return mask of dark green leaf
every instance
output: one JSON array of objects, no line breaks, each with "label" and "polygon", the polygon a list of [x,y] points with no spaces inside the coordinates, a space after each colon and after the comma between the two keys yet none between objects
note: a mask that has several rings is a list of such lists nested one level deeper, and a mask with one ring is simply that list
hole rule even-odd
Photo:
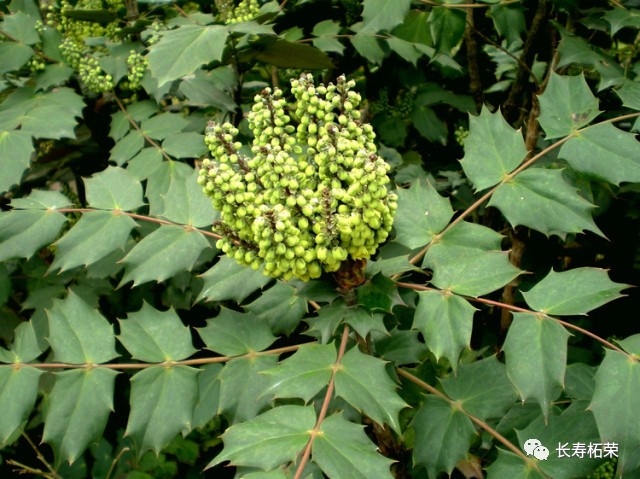
[{"label": "dark green leaf", "polygon": [[161,225],[160,227],[137,244],[122,261],[126,266],[126,272],[119,284],[123,285],[133,280],[134,286],[150,281],[163,281],[184,270],[190,271],[203,251],[210,247],[209,243],[201,233],[174,225]]},{"label": "dark green leaf", "polygon": [[409,10],[411,0],[397,0],[393,1],[381,0],[364,0],[363,4],[364,8],[362,13],[363,21],[362,31],[375,33],[381,30],[390,30],[402,23]]},{"label": "dark green leaf", "polygon": [[453,215],[453,210],[449,200],[440,196],[430,183],[415,182],[409,189],[398,189],[398,208],[394,225],[396,232],[396,242],[413,249],[428,244],[438,232],[444,229]]},{"label": "dark green leaf", "polygon": [[136,222],[128,216],[114,212],[102,211],[85,213],[66,235],[56,242],[56,256],[50,268],[50,272],[60,268],[60,272],[82,265],[87,266],[94,263],[107,256],[116,250],[123,250],[132,229],[137,226]]},{"label": "dark green leaf", "polygon": [[333,65],[330,58],[322,51],[311,46],[299,43],[295,43],[280,39],[275,40],[271,38],[257,52],[256,59],[263,62],[284,68],[307,69],[314,69],[331,68]]},{"label": "dark green leaf", "polygon": [[309,319],[305,320],[310,324],[310,328],[306,333],[315,337],[319,336],[322,343],[326,344],[334,334],[338,327],[350,312],[350,308],[342,300],[338,300],[327,306],[322,307],[319,311],[317,318]]},{"label": "dark green leaf", "polygon": [[573,77],[569,76],[562,76],[552,73],[544,93],[538,97],[540,105],[541,113],[538,120],[545,132],[547,140],[566,136],[589,123],[600,114],[598,107],[598,101],[591,92],[582,74]]},{"label": "dark green leaf", "polygon": [[2,411],[2,418],[0,421],[0,446],[4,446],[9,439],[20,426],[26,421],[34,406],[37,396],[39,379],[42,371],[34,368],[24,366],[20,367],[0,366],[0,384],[2,384],[2,388],[0,388],[0,407]]},{"label": "dark green leaf", "polygon": [[0,362],[13,363],[27,363],[34,360],[43,352],[44,348],[40,346],[39,341],[43,341],[44,338],[40,337],[33,325],[33,321],[26,321],[20,323],[15,327],[13,341],[8,351],[0,348]]},{"label": "dark green leaf", "polygon": [[329,477],[338,479],[342,478],[357,479],[393,479],[389,469],[392,461],[379,454],[376,450],[376,446],[372,443],[363,430],[363,426],[354,424],[346,420],[342,414],[335,414],[325,419],[320,426],[320,433],[316,438],[312,447],[312,454],[313,460],[323,471]]},{"label": "dark green leaf", "polygon": [[449,397],[461,403],[462,407],[471,414],[482,419],[495,418],[500,418],[512,407],[517,398],[516,393],[507,375],[505,366],[497,360],[495,355],[470,364],[462,364],[458,370],[457,377],[449,377],[442,381],[443,389]]},{"label": "dark green leaf", "polygon": [[204,281],[204,285],[197,299],[198,301],[205,299],[208,301],[220,301],[230,299],[241,302],[253,292],[269,283],[270,279],[262,274],[244,266],[240,265],[234,260],[224,255],[215,265],[201,276]]},{"label": "dark green leaf", "polygon": [[565,374],[565,393],[574,400],[591,400],[595,389],[595,378],[596,368],[582,363],[575,363],[567,366]]},{"label": "dark green leaf", "polygon": [[640,182],[640,144],[636,139],[635,135],[623,131],[606,122],[587,129],[565,143],[560,149],[559,156],[565,159],[575,170],[617,185],[623,182]]},{"label": "dark green leaf", "polygon": [[354,347],[345,354],[335,375],[335,382],[336,394],[353,406],[380,424],[387,424],[396,432],[400,431],[398,416],[400,410],[407,406],[395,390],[397,386],[387,373],[385,367],[385,362],[372,356],[361,353],[358,348]]},{"label": "dark green leaf", "polygon": [[380,45],[377,37],[366,33],[359,33],[350,38],[351,43],[358,53],[371,62],[375,64],[381,64],[385,56],[385,54]]},{"label": "dark green leaf", "polygon": [[23,44],[11,42],[2,42],[0,45],[0,74],[3,74],[17,70],[26,64],[34,54],[34,50],[30,47]]},{"label": "dark green leaf", "polygon": [[423,137],[432,142],[438,142],[444,145],[447,141],[447,124],[441,120],[431,108],[424,106],[414,108],[411,117],[414,126]]},{"label": "dark green leaf", "polygon": [[395,329],[387,333],[373,333],[372,335],[376,356],[386,361],[392,362],[396,366],[419,363],[426,355],[427,349],[424,343],[419,340],[418,335],[418,331],[412,330],[407,330]]},{"label": "dark green leaf", "polygon": [[119,140],[111,150],[110,155],[110,160],[114,162],[119,166],[124,164],[137,155],[144,146],[145,140],[142,134],[137,131],[131,131],[123,138]]},{"label": "dark green leaf", "polygon": [[498,459],[487,468],[487,479],[546,479],[546,476],[541,473],[538,469],[531,466],[531,464],[527,463],[520,457],[512,453],[498,448]]},{"label": "dark green leaf", "polygon": [[264,394],[271,394],[278,398],[286,398],[290,397],[301,398],[307,403],[328,384],[331,376],[332,368],[337,356],[335,345],[332,343],[327,345],[311,344],[302,345],[294,355],[286,359],[275,368],[262,372],[269,378],[269,387]]},{"label": "dark green leaf", "polygon": [[31,135],[28,133],[20,131],[0,131],[0,169],[4,172],[0,176],[0,192],[8,191],[13,185],[19,184],[24,171],[29,167],[31,157],[34,151]]},{"label": "dark green leaf", "polygon": [[198,393],[197,376],[199,370],[183,366],[166,367],[162,366],[155,366],[143,370],[135,374],[131,380],[131,410],[124,436],[131,436],[138,446],[138,454],[142,455],[145,450],[151,449],[158,454],[176,435],[182,431],[191,429],[192,414]]},{"label": "dark green leaf", "polygon": [[465,16],[465,12],[458,9],[443,7],[433,7],[429,20],[431,35],[438,50],[448,55],[462,40],[466,23]]},{"label": "dark green leaf", "polygon": [[220,383],[216,380],[224,365],[218,363],[212,363],[201,367],[198,376],[198,398],[194,409],[192,426],[195,428],[201,428],[206,426],[212,418],[218,414],[219,405]]},{"label": "dark green leaf", "polygon": [[443,357],[447,358],[455,372],[461,351],[470,346],[471,334],[475,309],[464,299],[450,293],[435,291],[420,291],[418,294],[420,299],[416,311],[412,327],[421,331],[428,347],[437,359]]},{"label": "dark green leaf", "polygon": [[577,193],[575,188],[568,184],[564,178],[561,170],[533,168],[519,173],[516,177],[500,186],[494,194],[489,204],[498,208],[507,219],[512,226],[523,225],[537,230],[548,236],[555,234],[563,238],[569,233],[578,233],[588,229],[600,235],[604,235],[592,220],[591,210],[595,207]]},{"label": "dark green leaf", "polygon": [[262,351],[271,345],[277,339],[272,334],[268,323],[252,315],[241,313],[222,307],[220,313],[217,317],[208,319],[206,327],[198,329],[198,333],[205,343],[208,349],[225,356],[237,356],[253,352]]},{"label": "dark green leaf", "polygon": [[300,406],[286,405],[272,409],[249,421],[232,426],[223,433],[224,449],[207,467],[211,467],[228,460],[233,465],[250,466],[268,470],[272,469],[286,462],[295,461],[297,456],[305,446],[310,437],[309,433],[315,425],[316,417],[313,407],[309,406]]},{"label": "dark green leaf", "polygon": [[55,299],[52,308],[47,311],[49,322],[49,333],[47,339],[51,346],[56,361],[77,364],[97,364],[106,362],[118,356],[115,347],[115,340],[112,327],[106,319],[95,309],[88,304],[73,291],[69,291],[67,298],[63,300]]},{"label": "dark green leaf", "polygon": [[147,58],[152,75],[157,78],[159,86],[193,72],[203,64],[222,60],[223,52],[229,32],[226,26],[212,25],[204,26],[192,24],[186,24],[165,33],[159,42],[150,47]]},{"label": "dark green leaf", "polygon": [[611,26],[611,36],[613,36],[620,30],[626,27],[631,27],[635,29],[640,28],[640,11],[635,9],[619,8],[614,8],[606,11],[603,17]]},{"label": "dark green leaf", "polygon": [[412,427],[415,431],[415,442],[413,454],[414,464],[425,466],[429,472],[429,477],[436,477],[439,472],[451,473],[457,462],[465,457],[470,446],[472,437],[476,433],[473,425],[467,416],[462,412],[440,397],[428,396],[418,411],[412,423]]},{"label": "dark green leaf", "polygon": [[386,40],[388,45],[390,49],[400,56],[400,57],[416,66],[418,59],[422,56],[423,52],[415,47],[412,43],[397,37],[391,37]]},{"label": "dark green leaf", "polygon": [[89,445],[100,438],[106,425],[109,414],[113,409],[113,399],[116,371],[102,368],[69,370],[56,374],[56,381],[49,397],[42,440],[52,445],[54,449],[61,457],[70,462],[74,462]]},{"label": "dark green leaf", "polygon": [[432,283],[439,288],[470,296],[479,296],[493,291],[504,286],[520,274],[520,270],[511,264],[508,258],[508,253],[499,249],[503,237],[487,227],[473,223],[461,222],[442,236],[438,242],[433,244],[425,256],[422,267],[430,267],[433,271]]},{"label": "dark green leaf", "polygon": [[635,110],[640,110],[640,82],[625,82],[622,87],[616,90],[615,91],[622,101],[624,106],[631,108]]},{"label": "dark green leaf", "polygon": [[528,292],[523,293],[528,304],[533,310],[553,315],[576,315],[586,313],[615,299],[622,297],[620,291],[628,286],[612,282],[608,276],[607,271],[596,268],[583,267],[561,272],[550,271],[548,275]]},{"label": "dark green leaf", "polygon": [[271,396],[265,394],[270,382],[269,378],[263,373],[275,367],[277,363],[276,355],[270,355],[230,360],[218,375],[217,379],[220,389],[218,413],[226,415],[231,423],[235,423],[250,420],[269,406],[272,402]]},{"label": "dark green leaf", "polygon": [[91,178],[85,180],[85,184],[87,192],[87,199],[90,206],[99,209],[131,211],[143,205],[142,194],[142,188],[140,184],[130,172],[118,167],[110,167],[105,170],[92,176]]},{"label": "dark green leaf", "polygon": [[173,310],[159,311],[145,303],[140,311],[129,314],[127,320],[119,320],[120,330],[119,340],[134,358],[142,361],[151,362],[178,361],[187,358],[196,352],[192,344],[189,328],[183,325],[179,317]]},{"label": "dark green leaf", "polygon": [[465,155],[461,162],[463,169],[476,188],[476,190],[481,190],[495,185],[502,181],[506,175],[516,168],[523,160],[527,153],[522,133],[514,129],[507,123],[499,112],[491,114],[485,106],[478,117],[470,116],[469,133],[464,143],[465,149]]},{"label": "dark green leaf", "polygon": [[23,44],[32,45],[40,42],[40,38],[36,29],[37,19],[20,11],[19,11],[11,15],[4,15],[2,24],[0,26],[1,30],[9,35],[12,40]]},{"label": "dark green leaf", "polygon": [[350,307],[345,318],[345,322],[351,326],[357,334],[365,338],[372,331],[387,333],[383,320],[384,315],[381,313],[374,313],[363,307]]},{"label": "dark green leaf", "polygon": [[567,342],[569,335],[565,328],[551,319],[543,318],[527,313],[513,313],[513,322],[510,327],[503,347],[506,357],[506,363],[507,373],[522,400],[535,399],[539,404],[546,418],[552,401],[558,397],[563,387],[567,356]]}]

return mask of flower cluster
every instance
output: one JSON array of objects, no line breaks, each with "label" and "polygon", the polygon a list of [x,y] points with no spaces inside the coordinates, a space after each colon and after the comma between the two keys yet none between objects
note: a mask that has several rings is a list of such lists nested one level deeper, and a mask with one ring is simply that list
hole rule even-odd
[{"label": "flower cluster", "polygon": [[360,95],[351,90],[356,84],[340,76],[335,84],[315,85],[311,74],[290,81],[296,104],[289,108],[281,90],[267,88],[257,95],[248,119],[254,137],[250,155],[244,155],[242,144],[235,139],[239,131],[231,125],[210,123],[207,129],[206,142],[213,158],[203,160],[199,181],[222,216],[213,228],[225,238],[218,241],[218,247],[241,263],[256,269],[263,265],[265,274],[286,279],[296,277],[306,281],[320,276],[323,271],[336,272],[345,259],[358,260],[369,258],[390,233],[397,204],[397,196],[387,191],[389,165],[376,154],[375,135],[371,126],[360,122]]},{"label": "flower cluster", "polygon": [[235,6],[233,0],[216,0],[216,5],[221,15],[221,19],[227,24],[231,24],[253,20],[259,13],[260,7],[258,0],[242,0]]}]

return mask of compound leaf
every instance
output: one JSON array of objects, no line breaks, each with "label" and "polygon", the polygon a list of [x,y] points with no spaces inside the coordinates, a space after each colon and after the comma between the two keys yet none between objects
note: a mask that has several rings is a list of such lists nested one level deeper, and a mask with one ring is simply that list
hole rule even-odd
[{"label": "compound leaf", "polygon": [[393,479],[389,469],[392,461],[378,453],[375,446],[365,434],[363,426],[354,424],[344,419],[343,414],[335,414],[325,419],[320,426],[320,433],[316,438],[312,447],[312,454],[313,460],[323,471],[328,477],[335,478],[366,479],[374,478],[379,479]]},{"label": "compound leaf", "polygon": [[310,437],[310,431],[315,427],[316,415],[313,406],[306,406],[284,405],[270,410],[246,422],[231,426],[222,436],[224,443],[224,449],[207,467],[211,467],[229,460],[231,465],[256,467],[265,470],[270,470],[286,462],[293,462],[306,444]]},{"label": "compound leaf", "polygon": [[448,359],[452,367],[456,369],[461,351],[470,346],[471,334],[475,309],[462,297],[439,291],[418,291],[419,300],[412,327],[421,331],[424,337],[427,346],[437,359],[444,357]]},{"label": "compound leaf", "polygon": [[160,282],[173,276],[177,273],[185,270],[190,271],[203,251],[211,246],[202,234],[194,230],[172,225],[161,225],[157,230],[142,239],[121,261],[126,267],[126,271],[121,281],[120,286],[132,281],[135,286],[153,280]]},{"label": "compound leaf", "polygon": [[68,233],[56,242],[56,255],[49,271],[57,270],[64,271],[82,265],[87,266],[100,260],[117,250],[123,250],[131,231],[137,224],[131,217],[111,211],[97,211],[84,214]]},{"label": "compound leaf", "polygon": [[91,369],[73,369],[56,374],[56,380],[48,402],[48,406],[45,416],[45,425],[43,433],[43,441],[51,444],[56,452],[69,462],[74,462],[86,448],[90,444],[97,441],[101,436],[106,425],[109,414],[113,409],[113,400],[116,371],[101,368]]},{"label": "compound leaf", "polygon": [[408,189],[398,189],[398,208],[394,224],[397,242],[412,249],[428,244],[437,233],[444,229],[453,215],[453,210],[448,199],[440,196],[432,185],[428,182],[424,184],[418,180]]},{"label": "compound leaf", "polygon": [[167,311],[159,311],[144,302],[142,308],[137,312],[129,314],[127,320],[119,320],[120,330],[119,340],[134,358],[142,361],[151,362],[177,361],[185,359],[196,352],[192,344],[190,329],[183,325],[179,317],[172,309]]},{"label": "compound leaf", "polygon": [[197,299],[198,301],[204,299],[208,301],[219,301],[231,299],[240,302],[256,290],[263,287],[270,282],[270,278],[239,264],[232,258],[225,255],[210,269],[201,276],[204,281],[204,285]]},{"label": "compound leaf", "polygon": [[627,285],[615,283],[610,280],[606,270],[595,268],[583,267],[561,272],[550,271],[547,276],[529,291],[523,294],[528,305],[534,310],[553,315],[575,315],[584,314],[615,299],[622,297],[620,293]]},{"label": "compound leaf", "polygon": [[158,454],[163,447],[181,431],[191,429],[192,416],[198,392],[197,375],[200,370],[184,366],[167,367],[154,365],[135,374],[131,379],[131,410],[124,436],[131,436],[138,445],[138,454],[142,455],[145,450],[151,449]]},{"label": "compound leaf", "polygon": [[499,112],[491,113],[485,106],[478,117],[471,116],[469,123],[469,133],[464,143],[465,154],[461,162],[464,171],[478,191],[493,186],[503,180],[505,176],[517,167],[525,157],[527,152],[521,131],[512,128]]},{"label": "compound leaf", "polygon": [[636,139],[636,135],[621,130],[608,123],[596,125],[587,129],[565,143],[560,149],[559,156],[565,159],[575,170],[617,185],[623,182],[640,182],[640,144]]},{"label": "compound leaf", "polygon": [[442,381],[443,389],[449,397],[459,402],[466,411],[477,417],[484,419],[502,417],[513,405],[517,398],[516,393],[507,375],[505,366],[496,359],[495,355],[470,364],[461,364],[456,377],[449,377]]},{"label": "compound leaf", "polygon": [[331,376],[332,367],[336,360],[337,355],[334,343],[332,343],[327,345],[311,344],[302,345],[294,355],[286,359],[275,368],[264,372],[269,377],[270,385],[266,392],[277,397],[296,397],[308,402],[328,384]]},{"label": "compound leaf", "polygon": [[386,363],[381,360],[360,352],[358,348],[354,347],[344,355],[339,368],[335,375],[335,382],[336,394],[353,406],[380,424],[387,424],[397,432],[401,431],[398,419],[399,411],[407,405],[396,392],[397,385],[389,376],[385,368]]},{"label": "compound leaf", "polygon": [[481,225],[465,222],[461,222],[441,237],[437,243],[433,244],[425,256],[422,267],[430,267],[433,271],[432,283],[439,288],[449,290],[463,295],[478,296],[491,292],[504,286],[520,274],[520,270],[510,263],[507,252],[499,250],[502,236],[489,228]]},{"label": "compound leaf", "polygon": [[582,73],[577,76],[561,76],[552,72],[550,79],[543,94],[538,97],[541,113],[538,120],[546,135],[547,140],[566,136],[590,123],[596,117],[600,114],[598,107],[598,101],[587,84]]},{"label": "compound leaf", "polygon": [[115,347],[115,339],[112,327],[106,319],[93,307],[88,304],[73,291],[69,291],[67,298],[63,300],[57,299],[53,300],[53,306],[47,313],[49,324],[49,332],[48,339],[56,360],[62,362],[76,364],[97,364],[106,362],[118,356]]},{"label": "compound leaf", "polygon": [[451,473],[457,462],[465,457],[470,446],[472,437],[475,433],[475,429],[469,418],[460,410],[455,408],[441,397],[428,396],[414,418],[412,426],[415,431],[415,442],[413,456],[414,464],[425,466],[429,472],[429,477],[436,477],[439,472]]},{"label": "compound leaf", "polygon": [[94,208],[100,209],[130,211],[136,209],[144,204],[142,197],[142,188],[139,181],[128,171],[119,167],[110,167],[105,170],[85,180],[86,194],[89,205]]},{"label": "compound leaf", "polygon": [[565,328],[551,319],[541,317],[528,313],[514,313],[513,322],[510,327],[503,348],[506,355],[506,365],[507,373],[522,400],[533,399],[539,403],[546,418],[552,401],[557,398],[563,388],[567,356],[567,342],[569,335]]},{"label": "compound leaf", "polygon": [[198,329],[198,333],[205,343],[207,348],[217,353],[227,356],[235,356],[264,350],[277,339],[272,333],[268,323],[252,315],[241,313],[222,307],[220,313],[217,317],[208,319],[206,327]]},{"label": "compound leaf", "polygon": [[578,233],[584,230],[589,230],[603,236],[591,217],[591,210],[595,207],[578,194],[575,188],[568,184],[563,177],[561,170],[533,168],[519,173],[516,177],[498,187],[489,204],[498,208],[507,219],[512,226],[523,225],[537,230],[548,236],[555,234],[563,238],[568,233]]}]

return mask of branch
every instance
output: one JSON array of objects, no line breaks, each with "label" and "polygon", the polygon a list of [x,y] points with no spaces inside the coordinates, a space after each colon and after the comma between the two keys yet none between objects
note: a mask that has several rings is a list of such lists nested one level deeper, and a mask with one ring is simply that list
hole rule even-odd
[{"label": "branch", "polygon": [[323,403],[313,430],[310,433],[310,437],[304,450],[295,474],[294,479],[300,479],[311,454],[311,449],[316,436],[319,434],[321,425],[326,416],[333,393],[336,372],[339,370],[341,360],[344,355],[350,332],[348,325],[345,324],[338,353],[337,358],[332,368],[332,372]]}]

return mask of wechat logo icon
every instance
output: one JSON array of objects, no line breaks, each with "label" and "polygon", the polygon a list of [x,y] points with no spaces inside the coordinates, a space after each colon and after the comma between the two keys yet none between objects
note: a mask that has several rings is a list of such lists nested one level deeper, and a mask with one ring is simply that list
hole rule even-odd
[{"label": "wechat logo icon", "polygon": [[532,438],[527,440],[524,444],[523,448],[528,456],[533,456],[539,460],[547,460],[549,455],[549,451],[538,439]]}]

